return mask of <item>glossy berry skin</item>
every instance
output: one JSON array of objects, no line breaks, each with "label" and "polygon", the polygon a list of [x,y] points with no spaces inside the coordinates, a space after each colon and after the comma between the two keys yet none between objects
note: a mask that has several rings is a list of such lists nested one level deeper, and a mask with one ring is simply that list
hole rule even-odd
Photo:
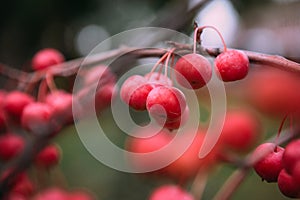
[{"label": "glossy berry skin", "polygon": [[161,186],[153,191],[149,198],[149,200],[194,200],[194,198],[192,195],[185,191],[180,187],[176,185],[163,185],[165,186]]},{"label": "glossy berry skin", "polygon": [[227,50],[217,56],[215,60],[215,69],[219,78],[225,82],[234,81],[236,81],[245,78],[248,73],[249,67],[249,60],[247,56],[244,52],[236,50]]},{"label": "glossy berry skin", "polygon": [[299,139],[291,141],[287,146],[286,145],[285,151],[283,155],[283,164],[286,171],[291,174],[295,166],[300,160],[300,139]]},{"label": "glossy berry skin", "polygon": [[281,192],[281,193],[290,198],[299,198],[300,196],[300,185],[296,183],[293,177],[287,173],[285,169],[282,169],[278,177],[278,186]]},{"label": "glossy berry skin", "polygon": [[6,96],[6,92],[1,90],[0,91],[0,132],[5,130],[6,126],[6,122],[5,115],[3,109],[3,103]]},{"label": "glossy berry skin", "polygon": [[153,85],[149,83],[145,77],[138,75],[134,75],[130,77],[123,83],[123,84],[121,88],[120,95],[122,100],[130,106],[136,110],[140,110],[141,111],[146,109],[146,102],[149,92],[153,89]]},{"label": "glossy berry skin", "polygon": [[3,103],[3,110],[4,110],[6,114],[18,121],[20,120],[23,110],[26,106],[34,101],[32,97],[25,93],[18,91],[13,91],[9,93],[8,93]]},{"label": "glossy berry skin", "polygon": [[45,103],[51,107],[53,111],[53,115],[56,117],[60,118],[60,120],[64,120],[67,122],[73,121],[72,120],[73,118],[72,113],[72,102],[73,98],[71,94],[66,92],[62,90],[57,90],[47,95],[45,99]]},{"label": "glossy berry skin", "polygon": [[21,121],[22,126],[29,131],[33,132],[34,133],[42,133],[45,131],[49,131],[50,127],[50,122],[53,112],[53,110],[48,104],[36,102],[30,104],[26,106],[22,114]]},{"label": "glossy berry skin", "polygon": [[260,125],[255,115],[250,112],[242,110],[232,110],[227,112],[225,120],[221,134],[219,140],[220,145],[224,146],[225,149],[240,152],[245,152],[251,149],[257,141],[261,134],[261,130]]},{"label": "glossy berry skin", "polygon": [[64,57],[58,50],[50,48],[46,48],[37,52],[34,56],[32,60],[32,68],[37,71],[39,70],[43,70],[57,64],[64,62]]},{"label": "glossy berry skin", "polygon": [[55,145],[51,144],[53,145],[49,145],[42,150],[42,151],[38,153],[35,159],[35,162],[36,166],[41,167],[48,168],[57,165],[59,162],[61,155],[59,148]]},{"label": "glossy berry skin", "polygon": [[150,91],[147,98],[146,105],[147,109],[150,115],[155,118],[158,119],[160,118],[168,120],[175,120],[179,118],[183,113],[186,107],[186,102],[184,94],[178,89],[174,87],[163,86],[159,86]]},{"label": "glossy berry skin", "polygon": [[283,168],[282,160],[282,156],[285,149],[273,143],[263,143],[256,148],[252,154],[253,158],[258,160],[253,166],[256,172],[262,179],[267,181],[268,182],[277,182],[278,176],[280,172]]},{"label": "glossy berry skin", "polygon": [[193,89],[198,89],[204,86],[208,83],[212,76],[212,68],[210,62],[204,57],[198,54],[197,54],[191,53],[193,54],[188,54],[181,57],[176,63],[174,67],[174,69],[179,73],[176,73],[176,78],[178,83],[182,86],[186,88]]},{"label": "glossy berry skin", "polygon": [[20,136],[15,134],[9,133],[5,134],[0,136],[0,158],[3,160],[8,160],[12,159],[20,153],[21,153],[24,147],[25,143],[24,139]]}]

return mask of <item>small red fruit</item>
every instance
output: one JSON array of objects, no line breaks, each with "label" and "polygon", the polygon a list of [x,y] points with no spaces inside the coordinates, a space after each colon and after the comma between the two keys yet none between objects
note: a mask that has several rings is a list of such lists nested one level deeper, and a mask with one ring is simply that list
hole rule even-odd
[{"label": "small red fruit", "polygon": [[72,112],[72,102],[73,98],[72,95],[62,90],[58,90],[51,93],[46,96],[45,103],[49,105],[53,110],[53,115],[57,118],[61,118],[58,120],[64,120],[67,122],[68,122],[72,121],[73,117]]},{"label": "small red fruit", "polygon": [[43,167],[48,168],[57,165],[60,159],[61,155],[59,148],[55,145],[51,144],[53,145],[49,145],[46,147],[40,152],[38,154],[35,159],[35,164],[40,167]]},{"label": "small red fruit", "polygon": [[98,85],[101,87],[103,85],[116,82],[116,78],[115,76],[108,66],[103,65],[99,65],[90,69],[85,73],[84,78],[84,84],[88,86],[89,86],[96,83],[102,83]]},{"label": "small red fruit", "polygon": [[170,120],[177,120],[183,113],[186,108],[186,102],[184,94],[178,89],[173,87],[163,86],[159,86],[150,91],[147,98],[146,105],[147,109],[151,116],[157,119],[157,120],[164,119],[167,121]]},{"label": "small red fruit", "polygon": [[34,101],[32,97],[25,93],[18,91],[12,91],[6,95],[6,97],[3,103],[3,109],[5,112],[7,114],[12,117],[16,120],[19,121],[21,117],[23,110],[26,106]]},{"label": "small red fruit", "polygon": [[299,161],[300,163],[300,139],[299,139],[291,141],[287,146],[286,145],[285,151],[283,155],[283,165],[286,171],[290,174],[292,174],[293,170],[294,170],[295,166]]},{"label": "small red fruit", "polygon": [[277,182],[278,176],[280,172],[283,168],[282,160],[282,156],[285,149],[273,143],[264,143],[260,145],[254,150],[254,151],[252,155],[254,160],[255,158],[257,161],[253,166],[256,172],[262,179],[267,181],[268,182]]},{"label": "small red fruit", "polygon": [[50,122],[53,112],[52,108],[48,105],[49,104],[35,102],[30,104],[26,106],[23,112],[21,119],[21,123],[24,128],[34,133],[43,133],[44,131],[49,132],[50,126]]},{"label": "small red fruit", "polygon": [[236,50],[227,50],[217,56],[215,60],[215,69],[219,78],[225,82],[234,81],[242,79],[248,74],[249,64],[249,60],[247,56],[244,52]]},{"label": "small red fruit", "polygon": [[256,117],[251,113],[246,111],[240,110],[241,111],[235,110],[237,111],[228,111],[226,115],[224,125],[219,139],[219,143],[227,149],[233,150],[239,152],[244,152],[249,150],[256,143],[259,138],[261,130],[260,129],[260,125]]},{"label": "small red fruit", "polygon": [[8,134],[1,135],[0,138],[0,158],[3,160],[8,160],[12,159],[16,156],[23,150],[25,142],[24,141],[23,137],[20,136],[15,134],[7,133]]},{"label": "small red fruit", "polygon": [[104,85],[99,88],[95,95],[95,103],[96,111],[98,112],[106,108],[111,104],[117,93],[117,87],[115,83],[109,83]]},{"label": "small red fruit", "polygon": [[149,198],[149,200],[194,200],[194,198],[192,195],[185,191],[180,187],[176,185],[165,185],[158,188],[153,191]]},{"label": "small red fruit", "polygon": [[174,69],[179,73],[176,73],[176,78],[179,84],[186,88],[198,89],[204,86],[208,83],[212,76],[212,68],[210,62],[204,57],[198,54],[192,53],[193,54],[188,54],[181,57],[176,63]]},{"label": "small red fruit", "polygon": [[296,183],[293,177],[287,173],[285,169],[282,169],[278,177],[278,186],[281,192],[286,196],[290,198],[299,198],[300,196],[300,185]]},{"label": "small red fruit", "polygon": [[68,196],[68,200],[91,200],[95,199],[87,192],[83,191],[73,191],[69,193]]},{"label": "small red fruit", "polygon": [[38,70],[42,70],[57,64],[64,62],[64,57],[58,50],[50,48],[46,48],[37,52],[34,56],[32,60],[32,68],[37,71]]},{"label": "small red fruit", "polygon": [[67,192],[59,188],[53,187],[54,188],[49,188],[41,192],[34,197],[33,200],[68,200],[67,195],[68,195]]},{"label": "small red fruit", "polygon": [[146,109],[146,103],[147,97],[149,93],[153,88],[153,85],[148,82],[147,79],[142,76],[138,75],[134,75],[130,77],[129,77],[122,85],[120,93],[121,99],[131,107],[137,110],[141,110],[141,111]]}]

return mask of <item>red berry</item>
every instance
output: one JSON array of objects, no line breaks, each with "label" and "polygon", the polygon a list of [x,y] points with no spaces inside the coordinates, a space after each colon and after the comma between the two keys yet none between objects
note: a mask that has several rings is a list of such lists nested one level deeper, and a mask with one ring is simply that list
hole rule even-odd
[{"label": "red berry", "polygon": [[[146,129],[139,129],[134,131],[134,135],[137,137],[129,137],[126,142],[126,149],[127,149],[132,152],[139,153],[147,153],[154,152],[158,151],[170,143],[173,138],[173,136],[169,131],[164,129],[154,135],[154,130],[156,129],[151,127]],[[130,161],[135,168],[139,169],[143,169],[148,168],[157,164],[166,159],[168,155],[164,153],[160,153],[155,156],[145,159],[142,156],[140,159],[134,158],[130,158]],[[164,173],[164,169],[160,169],[156,171],[154,172],[160,174]],[[148,135],[153,135],[153,136],[149,137],[145,136],[150,136]],[[141,138],[144,136],[145,138]]]},{"label": "red berry", "polygon": [[32,97],[25,93],[18,91],[13,91],[9,93],[8,93],[3,103],[3,108],[6,113],[7,114],[12,117],[18,121],[20,120],[23,110],[26,106],[34,101]]},{"label": "red berry", "polygon": [[290,198],[299,198],[300,196],[300,185],[296,183],[293,177],[287,173],[285,169],[282,169],[278,177],[278,186],[281,192],[286,196]]},{"label": "red berry", "polygon": [[40,167],[47,167],[45,168],[51,167],[57,165],[60,159],[61,155],[59,148],[55,145],[48,145],[48,146],[44,148],[41,152],[39,152],[35,159],[35,164]]},{"label": "red berry", "polygon": [[34,133],[42,133],[45,131],[49,132],[50,126],[50,122],[53,112],[52,108],[48,105],[43,103],[36,102],[30,104],[26,106],[23,112],[21,119],[21,123],[24,128]]},{"label": "red berry", "polygon": [[253,166],[256,172],[262,179],[267,181],[268,182],[277,182],[277,179],[280,172],[283,168],[282,160],[282,156],[285,149],[273,143],[263,143],[256,148],[252,155],[253,159],[257,159],[258,160]]},{"label": "red berry", "polygon": [[294,166],[294,168],[291,174],[294,178],[295,182],[299,185],[300,185],[300,161],[298,161]]},{"label": "red berry", "polygon": [[3,109],[3,103],[6,97],[6,92],[1,90],[0,91],[0,132],[5,130],[6,126],[6,122],[5,115]]},{"label": "red berry", "polygon": [[295,166],[299,161],[300,163],[300,139],[299,139],[291,141],[287,146],[286,145],[285,151],[283,155],[283,165],[286,171],[291,174]]},{"label": "red berry", "polygon": [[204,158],[199,158],[199,153],[201,148],[204,141],[205,135],[202,131],[199,130],[195,137],[191,139],[192,135],[188,132],[180,136],[179,142],[173,146],[172,152],[175,152],[179,150],[184,150],[184,145],[189,141],[193,141],[179,158],[166,167],[166,173],[172,178],[176,180],[182,181],[186,181],[190,178],[194,177],[198,173],[199,169],[203,170],[210,170],[216,162],[217,156],[217,146],[210,151]]},{"label": "red berry", "polygon": [[176,63],[174,69],[179,73],[176,73],[176,78],[179,84],[186,88],[198,89],[204,86],[208,83],[212,76],[212,68],[210,62],[204,57],[198,54],[188,54],[181,57]]},{"label": "red berry", "polygon": [[59,120],[65,120],[68,122],[72,121],[73,117],[72,112],[72,102],[73,98],[72,95],[62,90],[58,90],[51,93],[46,96],[45,103],[49,105],[53,110],[53,115],[55,115],[55,117],[62,118]]},{"label": "red berry", "polygon": [[98,90],[95,95],[95,101],[96,111],[100,111],[109,106],[115,97],[117,93],[117,88],[115,83],[109,83],[105,85],[104,85],[98,89]]},{"label": "red berry", "polygon": [[238,152],[243,151],[247,151],[256,143],[259,138],[260,134],[260,126],[257,119],[252,113],[245,111],[240,110],[242,111],[229,111],[226,115],[225,120],[221,134],[219,139],[219,143],[228,149],[238,151]]},{"label": "red berry", "polygon": [[174,185],[165,185],[158,188],[153,191],[149,198],[149,200],[194,200],[194,197],[190,194],[182,189],[181,187]]},{"label": "red berry", "polygon": [[54,65],[64,62],[64,57],[58,50],[50,48],[46,48],[37,52],[34,56],[32,60],[32,68],[35,70],[42,70]]},{"label": "red berry", "polygon": [[123,101],[129,105],[131,107],[137,110],[145,110],[146,108],[146,103],[147,97],[149,93],[153,88],[153,87],[154,86],[149,83],[148,83],[147,79],[139,75],[134,75],[130,77],[123,83],[123,84],[121,88],[120,95]]},{"label": "red berry", "polygon": [[54,188],[49,188],[41,192],[34,197],[33,200],[68,200],[67,196],[68,194],[63,190],[62,189],[53,187]]},{"label": "red berry", "polygon": [[33,184],[26,173],[22,173],[20,177],[14,186],[12,190],[13,193],[22,195],[23,196],[27,197],[33,194],[34,190],[35,189]]},{"label": "red berry", "polygon": [[230,81],[234,81],[242,79],[248,74],[249,62],[249,60],[247,56],[244,52],[236,50],[228,50],[218,55],[215,60],[215,69],[220,79],[221,79],[226,82]]},{"label": "red berry", "polygon": [[173,87],[161,86],[159,86],[150,91],[147,98],[146,105],[147,109],[151,116],[158,120],[162,119],[169,120],[175,120],[179,118],[183,113],[186,107],[186,102],[184,94],[178,89]]},{"label": "red berry", "polygon": [[1,135],[0,138],[0,158],[3,160],[8,160],[12,159],[16,156],[23,150],[25,142],[24,141],[23,137],[20,136],[15,134],[7,133],[9,134]]}]

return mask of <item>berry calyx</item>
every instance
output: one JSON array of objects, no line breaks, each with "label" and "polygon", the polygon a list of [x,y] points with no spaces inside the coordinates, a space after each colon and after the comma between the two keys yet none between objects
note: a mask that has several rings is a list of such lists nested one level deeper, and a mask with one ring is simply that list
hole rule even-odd
[{"label": "berry calyx", "polygon": [[194,198],[192,195],[185,191],[180,187],[176,185],[165,185],[159,187],[153,191],[149,198],[149,200],[194,200]]},{"label": "berry calyx", "polygon": [[156,119],[165,119],[166,121],[171,120],[176,120],[181,117],[187,105],[186,102],[184,94],[178,89],[174,87],[162,86],[158,86],[150,91],[147,98],[146,105],[147,109],[150,115]]},{"label": "berry calyx", "polygon": [[204,86],[208,83],[212,76],[212,68],[210,63],[204,56],[194,53],[190,54],[187,54],[181,57],[176,63],[174,67],[174,68],[177,72],[176,75],[176,79],[178,83],[182,86],[186,88],[193,89],[198,89]]},{"label": "berry calyx", "polygon": [[284,152],[284,148],[280,147],[273,143],[264,143],[260,145],[254,150],[254,151],[252,155],[253,159],[257,159],[257,161],[253,166],[256,172],[262,179],[267,181],[268,182],[277,182],[278,176],[280,172],[283,168],[282,160],[282,156]]},{"label": "berry calyx", "polygon": [[57,146],[52,144],[53,145],[49,145],[42,150],[42,151],[38,153],[35,159],[35,163],[38,167],[42,167],[47,168],[57,165],[60,159],[61,155],[61,153],[58,147]]},{"label": "berry calyx", "polygon": [[50,48],[46,48],[37,52],[34,56],[32,60],[32,68],[37,71],[38,70],[43,70],[57,64],[64,62],[64,57],[58,50]]},{"label": "berry calyx", "polygon": [[218,55],[215,60],[215,69],[219,78],[225,82],[241,80],[241,79],[245,78],[248,73],[249,67],[249,60],[247,56],[244,52],[236,50],[227,50]]},{"label": "berry calyx", "polygon": [[25,142],[23,138],[23,137],[20,136],[15,134],[9,133],[5,134],[0,136],[0,157],[1,159],[6,161],[12,159],[16,156],[23,150]]}]

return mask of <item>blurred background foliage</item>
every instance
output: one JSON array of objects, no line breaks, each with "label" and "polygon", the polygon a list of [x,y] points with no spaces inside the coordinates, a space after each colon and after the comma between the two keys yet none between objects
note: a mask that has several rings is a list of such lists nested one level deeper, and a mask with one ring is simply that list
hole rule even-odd
[{"label": "blurred background foliage", "polygon": [[[42,48],[51,47],[59,49],[69,59],[87,55],[98,43],[113,35],[125,30],[154,24],[167,14],[171,14],[179,5],[188,7],[198,0],[183,1],[179,0],[132,0],[128,1],[114,0],[107,1],[101,0],[28,0],[24,1],[18,0],[11,1],[2,1],[0,13],[0,62],[26,70],[30,70],[30,60],[34,53]],[[230,47],[234,47],[268,53],[274,53],[286,56],[296,61],[300,61],[300,11],[300,1],[284,0],[213,0],[202,10],[197,15],[195,19],[200,25],[204,24],[215,25],[223,34]],[[152,189],[162,181],[131,174],[116,171],[102,164],[92,157],[81,143],[74,127],[68,127],[54,140],[62,146],[63,158],[59,167],[65,177],[65,181],[60,180],[62,185],[66,184],[72,188],[82,187],[86,188],[98,196],[102,200],[137,200],[146,199]],[[276,184],[267,184],[261,181],[259,177],[252,172],[232,199],[286,199],[280,193]],[[217,170],[210,178],[203,199],[210,199],[234,169],[226,166]],[[106,110],[99,116],[99,121],[104,124],[111,140],[122,146],[124,139],[121,132],[115,125],[110,111]],[[238,92],[240,88],[235,84],[227,86],[234,89],[228,91],[229,106],[245,106],[240,100]],[[280,117],[272,121],[262,115],[266,135],[273,134],[279,126]],[[220,40],[212,33],[203,34],[205,45],[220,46]],[[179,31],[191,34],[192,20],[187,26]],[[203,111],[203,120],[207,119],[209,112],[204,104],[202,105]],[[171,17],[172,23],[185,16],[175,16]],[[160,24],[164,27],[168,27],[168,24]]]}]

